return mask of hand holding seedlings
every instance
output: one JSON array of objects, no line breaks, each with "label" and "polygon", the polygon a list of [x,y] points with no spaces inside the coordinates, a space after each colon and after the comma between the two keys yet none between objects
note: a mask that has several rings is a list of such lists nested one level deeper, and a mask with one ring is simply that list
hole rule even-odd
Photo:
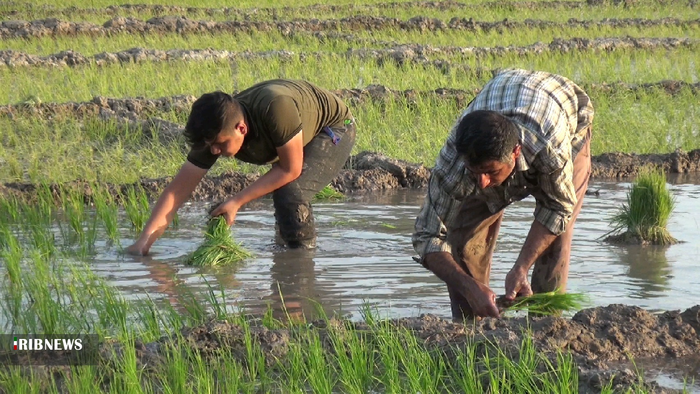
[{"label": "hand holding seedlings", "polygon": [[528,281],[527,276],[528,270],[521,266],[515,265],[508,273],[505,280],[505,285],[506,293],[504,297],[508,300],[514,300],[517,296],[526,297],[531,296],[533,292]]},{"label": "hand holding seedlings", "polygon": [[241,204],[239,204],[235,197],[229,199],[214,209],[210,214],[212,217],[223,216],[228,226],[234,225],[233,224],[238,211],[241,207]]},{"label": "hand holding seedlings", "polygon": [[581,309],[587,298],[584,294],[578,293],[561,293],[557,291],[533,294],[529,296],[510,299],[506,296],[501,296],[496,299],[499,311],[503,312],[523,310],[542,315],[548,315],[555,314],[561,311],[576,311]]},{"label": "hand holding seedlings", "polygon": [[186,264],[197,266],[218,266],[238,263],[252,255],[231,237],[229,226],[222,215],[210,219],[204,242],[186,259]]}]

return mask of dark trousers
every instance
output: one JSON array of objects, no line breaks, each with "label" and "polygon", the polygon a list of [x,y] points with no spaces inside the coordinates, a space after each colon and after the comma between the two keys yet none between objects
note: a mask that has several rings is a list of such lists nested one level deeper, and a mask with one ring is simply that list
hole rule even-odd
[{"label": "dark trousers", "polygon": [[[454,224],[448,228],[447,239],[452,246],[453,256],[458,264],[474,279],[488,286],[490,276],[491,262],[504,211],[504,209],[492,214],[486,203],[477,196],[464,199]],[[534,293],[548,292],[556,290],[565,291],[568,277],[570,253],[575,221],[581,209],[591,170],[590,143],[590,130],[588,139],[575,158],[574,163],[573,182],[576,190],[577,202],[571,219],[565,231],[559,235],[535,262],[531,279],[531,287]],[[460,320],[473,317],[473,312],[467,300],[456,290],[448,287],[453,319]]]},{"label": "dark trousers", "polygon": [[312,207],[310,203],[314,196],[334,179],[346,162],[354,145],[356,133],[354,120],[351,124],[340,127],[331,127],[332,132],[341,139],[337,145],[333,143],[331,138],[325,131],[320,131],[304,148],[304,155],[302,172],[299,178],[273,192],[277,234],[277,242],[292,248],[307,247],[315,247],[316,233]]}]

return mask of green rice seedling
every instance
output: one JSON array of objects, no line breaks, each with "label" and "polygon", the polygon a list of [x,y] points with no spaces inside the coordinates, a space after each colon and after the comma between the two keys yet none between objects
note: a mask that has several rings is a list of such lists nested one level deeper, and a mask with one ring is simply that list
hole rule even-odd
[{"label": "green rice seedling", "polygon": [[5,307],[1,308],[8,316],[13,321],[19,318],[22,311],[22,292],[23,286],[21,276],[22,274],[21,263],[23,255],[23,250],[17,237],[6,227],[0,225],[0,259],[4,264],[7,274],[7,279],[10,283],[4,286],[5,291],[1,294],[6,301]]},{"label": "green rice seedling", "polygon": [[142,187],[138,186],[139,187],[131,187],[127,188],[126,196],[123,201],[126,213],[133,226],[134,231],[138,233],[142,231],[149,216],[150,210],[150,205],[148,199],[148,197]]},{"label": "green rice seedling", "polygon": [[14,197],[9,197],[3,196],[0,199],[0,223],[10,225],[18,222],[19,218],[21,217],[20,208],[20,203],[18,199]]},{"label": "green rice seedling", "polygon": [[285,379],[281,380],[279,389],[282,391],[292,393],[305,393],[306,378],[304,368],[304,355],[305,349],[300,343],[295,341],[289,344],[289,348],[286,356],[282,363],[280,361],[280,369]]},{"label": "green rice seedling", "polygon": [[175,229],[179,228],[180,220],[179,216],[177,212],[175,212],[171,225],[171,227]]},{"label": "green rice seedling", "polygon": [[511,301],[507,300],[503,297],[497,298],[497,304],[503,311],[507,312],[527,310],[531,313],[536,314],[547,315],[556,314],[563,311],[579,311],[587,301],[586,295],[581,293],[561,293],[555,290],[551,292],[537,293],[527,297],[519,297]]},{"label": "green rice seedling", "polygon": [[4,227],[0,227],[0,256],[5,264],[10,282],[16,285],[21,285],[20,274],[20,266],[23,255],[23,251],[19,239],[11,232],[9,228],[2,226]]},{"label": "green rice seedling", "polygon": [[205,234],[205,241],[186,259],[186,264],[197,266],[218,266],[238,263],[247,258],[252,257],[252,254],[243,248],[239,243],[235,242],[231,236],[230,230],[225,218],[221,216],[210,219],[207,231]]},{"label": "green rice seedling", "polygon": [[331,393],[335,387],[337,382],[336,372],[325,351],[321,340],[317,331],[307,331],[302,340],[302,346],[304,347],[305,357],[304,369],[309,385],[314,392],[323,393]]},{"label": "green rice seedling", "polygon": [[113,197],[106,188],[103,188],[93,185],[94,194],[93,195],[93,204],[94,202],[97,217],[101,220],[108,238],[110,241],[118,243],[119,241],[118,218],[118,207]]},{"label": "green rice seedling", "polygon": [[341,193],[335,190],[331,185],[327,185],[321,190],[315,194],[314,198],[316,201],[339,200],[345,198],[344,194]]},{"label": "green rice seedling", "polygon": [[64,188],[61,193],[63,214],[68,225],[67,229],[62,226],[62,221],[59,220],[59,227],[65,245],[70,245],[76,243],[83,244],[85,237],[85,232],[83,225],[87,215],[84,200],[82,194],[75,189],[66,189]]},{"label": "green rice seedling", "polygon": [[639,174],[627,196],[627,202],[622,205],[619,213],[612,218],[611,225],[615,228],[610,232],[617,234],[607,238],[610,242],[639,242],[645,244],[667,245],[678,243],[678,240],[671,236],[666,226],[675,205],[674,197],[667,188],[665,174],[659,170],[644,169]]},{"label": "green rice seedling", "polygon": [[476,345],[473,342],[469,341],[462,346],[452,349],[456,357],[449,365],[448,370],[448,376],[452,387],[460,392],[467,393],[481,393],[486,392],[483,387],[481,380],[482,373],[478,365],[479,361]]},{"label": "green rice seedling", "polygon": [[366,333],[353,331],[347,324],[342,325],[329,328],[329,335],[334,350],[335,360],[339,374],[339,381],[343,388],[343,392],[354,394],[362,394],[367,393],[373,380],[374,364],[374,344],[368,340]]},{"label": "green rice seedling", "polygon": [[86,258],[95,252],[95,244],[97,240],[98,234],[98,224],[99,218],[97,212],[94,212],[87,215],[84,231],[84,236],[82,241],[79,247],[79,256],[84,259]]}]

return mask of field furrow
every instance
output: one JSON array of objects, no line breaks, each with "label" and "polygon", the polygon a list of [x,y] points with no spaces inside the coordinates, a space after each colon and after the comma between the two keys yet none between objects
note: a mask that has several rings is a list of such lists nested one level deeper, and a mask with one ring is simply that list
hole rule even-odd
[{"label": "field furrow", "polygon": [[684,19],[674,18],[652,19],[637,18],[592,20],[569,19],[563,22],[530,19],[522,21],[504,20],[492,22],[476,21],[472,18],[454,17],[448,20],[424,16],[415,16],[409,19],[365,15],[338,19],[320,19],[270,22],[195,20],[180,16],[170,16],[156,17],[146,20],[129,17],[115,17],[100,25],[89,22],[72,22],[52,18],[29,21],[13,20],[3,21],[0,25],[0,39],[19,38],[74,36],[78,35],[101,36],[111,36],[115,34],[158,34],[173,32],[181,34],[204,33],[270,32],[277,31],[284,35],[307,32],[340,31],[344,32],[357,31],[372,31],[389,29],[421,32],[432,31],[457,30],[466,32],[515,31],[526,29],[571,28],[581,28],[588,29],[606,27],[612,28],[670,26],[685,28],[697,27],[700,23],[700,19]]},{"label": "field furrow", "polygon": [[[80,118],[100,115],[106,120],[121,117],[129,119],[146,119],[151,116],[160,116],[164,113],[175,113],[181,120],[185,119],[196,96],[188,94],[156,98],[117,98],[98,96],[89,101],[75,102],[35,102],[29,101],[18,104],[0,105],[0,117],[28,116],[52,119],[58,116],[63,117]],[[380,85],[371,85],[364,88],[352,89],[336,89],[332,91],[347,102],[357,105],[386,101],[405,100],[412,101],[425,99],[454,101],[457,106],[462,106],[472,99],[481,90],[477,88],[472,90],[445,88],[425,91],[411,90],[396,90]],[[693,95],[700,95],[700,82],[690,83],[683,81],[665,80],[660,82],[638,84],[614,83],[606,83],[580,84],[588,93],[599,95],[624,95],[647,94],[651,92],[663,92],[671,96],[677,95],[683,92]],[[484,70],[483,73],[493,73],[497,70]]]},{"label": "field furrow", "polygon": [[0,66],[17,67],[31,66],[48,67],[92,65],[99,66],[121,63],[228,60],[233,62],[277,58],[286,61],[297,56],[302,59],[311,58],[321,58],[334,55],[345,56],[349,58],[370,59],[381,63],[394,60],[400,65],[408,62],[441,68],[459,67],[459,64],[451,64],[441,60],[429,61],[430,58],[450,56],[475,57],[500,56],[511,54],[522,56],[535,53],[554,52],[566,53],[580,51],[614,51],[636,49],[653,49],[696,48],[700,43],[700,39],[654,38],[627,38],[611,38],[589,39],[579,38],[567,39],[557,39],[549,43],[538,43],[521,47],[516,46],[496,47],[436,47],[424,45],[402,45],[391,48],[377,49],[348,49],[345,53],[337,54],[333,52],[302,52],[298,53],[288,50],[274,50],[262,52],[233,52],[224,50],[202,49],[183,50],[179,49],[166,50],[139,48],[134,48],[117,52],[105,52],[90,56],[70,50],[45,56],[41,56],[10,50],[0,51]]}]

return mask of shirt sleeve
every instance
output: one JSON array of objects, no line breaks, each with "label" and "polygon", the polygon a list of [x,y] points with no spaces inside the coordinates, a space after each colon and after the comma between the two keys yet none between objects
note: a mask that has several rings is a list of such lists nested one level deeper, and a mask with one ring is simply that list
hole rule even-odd
[{"label": "shirt sleeve", "polygon": [[535,218],[539,222],[555,235],[559,235],[563,233],[571,219],[577,199],[573,177],[573,162],[571,154],[571,143],[565,140],[558,149],[549,146],[537,155],[534,165],[539,172],[538,180],[543,196],[536,201]]},{"label": "shirt sleeve", "polygon": [[278,96],[271,101],[268,107],[266,121],[270,139],[275,147],[278,148],[284,145],[302,130],[302,123],[299,111],[295,101],[290,96]]},{"label": "shirt sleeve", "polygon": [[187,161],[200,168],[209,170],[216,162],[218,158],[218,155],[213,155],[208,147],[204,146],[200,147],[195,147],[191,148],[187,156]]},{"label": "shirt sleeve", "polygon": [[412,237],[412,241],[415,251],[420,255],[420,263],[425,266],[424,258],[426,254],[434,252],[446,252],[451,253],[451,245],[446,241],[447,227],[453,220],[459,208],[460,201],[474,190],[474,183],[466,174],[464,161],[459,159],[455,144],[455,132],[453,131],[448,138],[446,143],[440,151],[436,164],[432,170],[428,185],[428,192],[415,223],[415,231]]}]

